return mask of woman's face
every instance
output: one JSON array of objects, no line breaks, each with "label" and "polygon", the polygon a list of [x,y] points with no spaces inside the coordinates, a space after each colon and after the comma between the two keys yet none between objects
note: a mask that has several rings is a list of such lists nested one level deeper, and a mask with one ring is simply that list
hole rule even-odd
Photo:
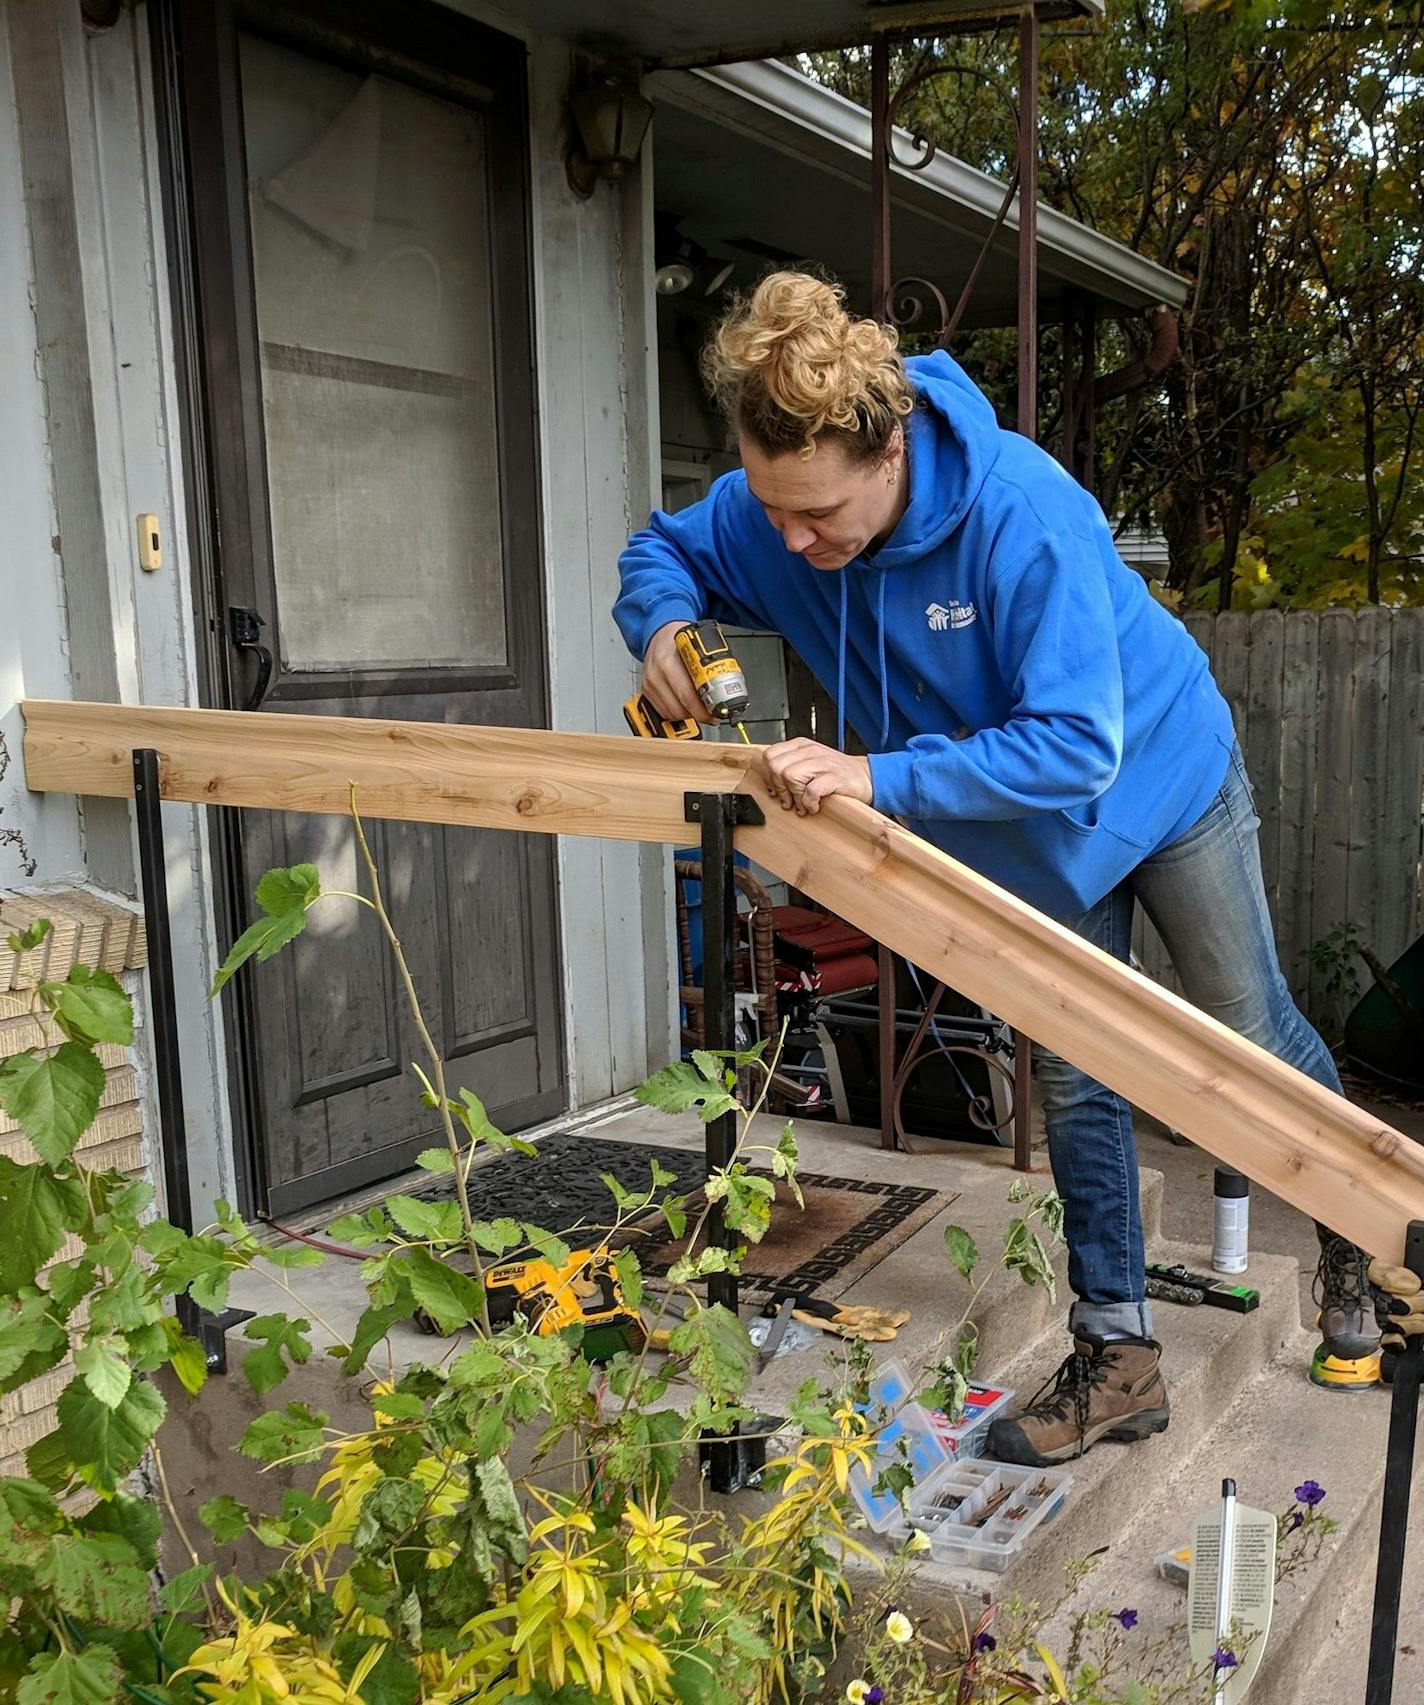
[{"label": "woman's face", "polygon": [[838,570],[873,545],[885,541],[903,513],[908,499],[903,434],[898,434],[889,455],[880,463],[857,463],[849,458],[842,444],[832,439],[821,442],[808,459],[791,452],[770,456],[743,436],[739,450],[749,489],[790,550],[821,571]]}]

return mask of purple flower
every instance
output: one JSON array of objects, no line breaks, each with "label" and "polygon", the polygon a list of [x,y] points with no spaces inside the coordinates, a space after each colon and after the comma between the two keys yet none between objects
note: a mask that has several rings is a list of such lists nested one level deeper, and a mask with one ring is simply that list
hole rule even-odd
[{"label": "purple flower", "polygon": [[884,1698],[883,1689],[878,1685],[873,1685],[868,1691],[865,1697],[865,1705],[882,1705]]},{"label": "purple flower", "polygon": [[987,1632],[980,1632],[975,1635],[972,1642],[972,1649],[975,1653],[996,1650],[997,1646],[997,1640],[993,1635]]},{"label": "purple flower", "polygon": [[1295,1532],[1304,1523],[1304,1515],[1300,1509],[1296,1508],[1291,1512],[1287,1526],[1287,1532]]},{"label": "purple flower", "polygon": [[1213,1662],[1217,1672],[1237,1668],[1238,1660],[1234,1653],[1228,1649],[1218,1648],[1213,1655]]},{"label": "purple flower", "polygon": [[1294,1489],[1294,1495],[1298,1502],[1313,1510],[1326,1496],[1326,1490],[1313,1479],[1308,1479]]}]

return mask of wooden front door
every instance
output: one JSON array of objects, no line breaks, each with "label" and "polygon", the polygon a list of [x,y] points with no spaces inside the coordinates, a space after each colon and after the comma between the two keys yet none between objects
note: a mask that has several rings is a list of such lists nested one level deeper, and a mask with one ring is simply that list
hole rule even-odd
[{"label": "wooden front door", "polygon": [[[290,712],[540,727],[547,717],[532,364],[523,49],[511,39],[420,1],[254,5],[241,0],[174,0],[161,20],[160,65],[168,67],[168,130],[178,178],[180,336],[187,329],[198,595],[208,640],[208,703]],[[236,980],[230,1028],[242,1052],[234,1073],[249,1137],[249,1207],[278,1215],[397,1174],[439,1134],[408,1067],[422,1053],[391,960],[370,912],[335,899],[321,904],[296,948]],[[371,841],[432,1031],[447,1060],[450,1093],[468,1085],[510,1129],[549,1115],[564,1104],[553,842],[544,837],[373,822]],[[312,861],[331,889],[366,885],[346,820],[251,812],[225,824],[232,936],[251,919],[250,889],[265,868]]]}]

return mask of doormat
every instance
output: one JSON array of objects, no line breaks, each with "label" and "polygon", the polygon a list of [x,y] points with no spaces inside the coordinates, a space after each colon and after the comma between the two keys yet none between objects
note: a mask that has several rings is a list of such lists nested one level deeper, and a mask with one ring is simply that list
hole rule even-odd
[{"label": "doormat", "polygon": [[[740,1283],[743,1290],[765,1292],[784,1286],[816,1290],[828,1298],[840,1295],[955,1200],[958,1194],[912,1185],[848,1179],[803,1172],[797,1175],[806,1203],[804,1213],[781,1191],[770,1230],[760,1244],[749,1246]],[[575,1133],[558,1133],[539,1142],[537,1156],[502,1155],[477,1168],[470,1177],[471,1208],[477,1219],[508,1217],[550,1229],[577,1246],[606,1233],[614,1216],[612,1196],[600,1178],[605,1172],[634,1193],[649,1189],[653,1160],[676,1179],[662,1191],[690,1196],[689,1222],[693,1222],[706,1170],[704,1151],[625,1142]],[[621,1239],[636,1249],[645,1274],[654,1285],[682,1251],[657,1210],[625,1229]],[[450,1197],[451,1185],[438,1179],[418,1195],[428,1200]]]}]

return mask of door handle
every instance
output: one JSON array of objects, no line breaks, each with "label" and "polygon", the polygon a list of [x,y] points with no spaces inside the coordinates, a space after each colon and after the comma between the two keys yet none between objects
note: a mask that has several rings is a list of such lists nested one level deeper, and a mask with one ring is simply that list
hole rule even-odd
[{"label": "door handle", "polygon": [[260,639],[260,633],[265,624],[264,620],[254,608],[231,606],[229,610],[229,637],[234,648],[253,654],[257,664],[257,676],[251,692],[240,708],[245,711],[253,711],[259,708],[269,689],[273,666],[272,652]]}]

